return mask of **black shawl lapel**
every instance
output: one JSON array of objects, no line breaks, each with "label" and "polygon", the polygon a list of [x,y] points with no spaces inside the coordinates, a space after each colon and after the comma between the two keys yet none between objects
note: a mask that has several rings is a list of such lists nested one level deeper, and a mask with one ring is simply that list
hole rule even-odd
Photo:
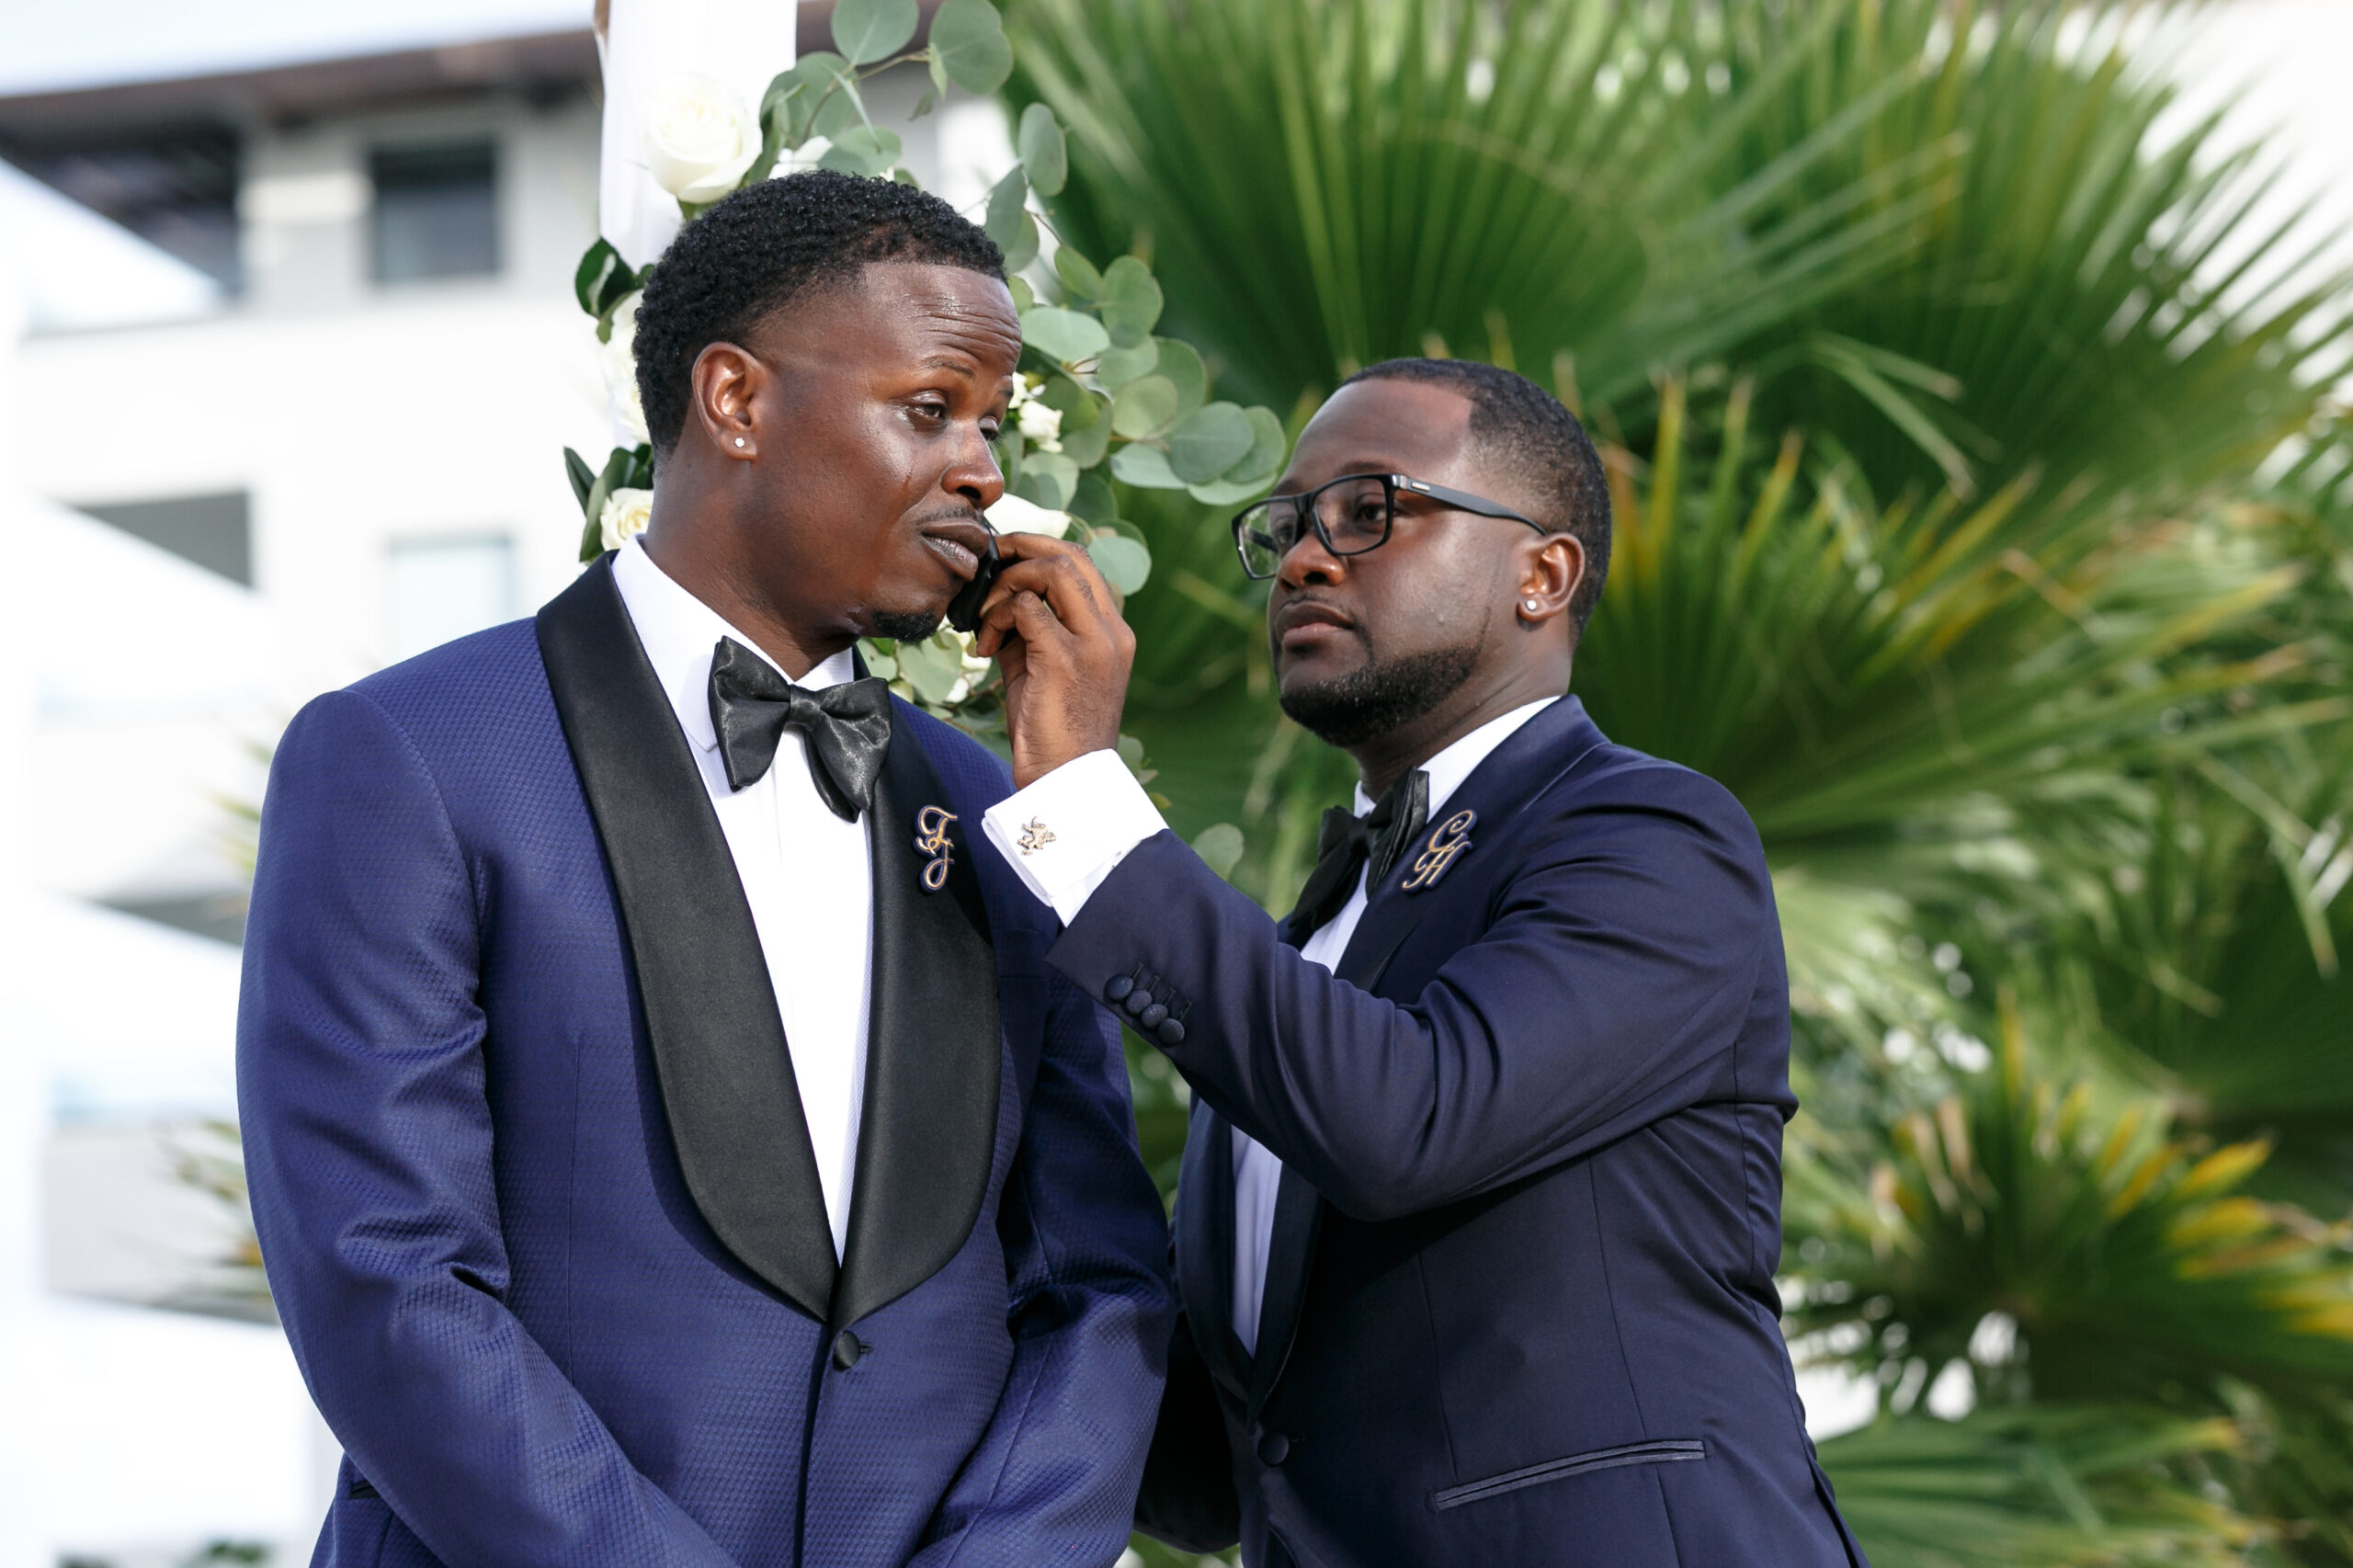
[{"label": "black shawl lapel", "polygon": [[952,824],[951,868],[942,889],[926,892],[920,879],[931,858],[915,847],[918,814],[949,800],[919,740],[911,711],[900,705],[869,826],[873,879],[874,950],[867,1074],[847,1244],[830,1323],[845,1328],[916,1287],[948,1263],[964,1244],[982,1209],[995,1157],[1002,1050],[995,955],[977,877],[971,865],[973,824]]},{"label": "black shawl lapel", "polygon": [[[1375,990],[1393,954],[1438,900],[1447,881],[1412,895],[1400,890],[1431,830],[1461,810],[1474,810],[1473,847],[1446,871],[1465,886],[1485,880],[1490,863],[1467,860],[1480,850],[1501,851],[1510,818],[1603,739],[1574,698],[1567,698],[1535,716],[1492,752],[1437,811],[1423,839],[1408,846],[1380,887],[1370,889],[1367,907],[1335,972],[1362,989]],[[1281,1179],[1265,1283],[1249,1404],[1253,1420],[1281,1377],[1303,1303],[1325,1203],[1314,1188],[1286,1165]],[[1281,927],[1284,940],[1290,940],[1288,923]]]},{"label": "black shawl lapel", "polygon": [[730,852],[691,751],[639,642],[605,556],[539,613],[536,628],[556,707],[612,873],[672,1134],[688,1193],[721,1242],[756,1275],[822,1321],[835,1295],[835,1257],[811,1141],[763,952]]},{"label": "black shawl lapel", "polygon": [[1237,1401],[1246,1399],[1249,1373],[1248,1360],[1233,1332],[1232,1319],[1233,1254],[1235,1240],[1235,1191],[1233,1176],[1233,1148],[1231,1126],[1197,1097],[1193,1104],[1180,1176],[1176,1252],[1181,1296],[1195,1341],[1211,1373]]}]

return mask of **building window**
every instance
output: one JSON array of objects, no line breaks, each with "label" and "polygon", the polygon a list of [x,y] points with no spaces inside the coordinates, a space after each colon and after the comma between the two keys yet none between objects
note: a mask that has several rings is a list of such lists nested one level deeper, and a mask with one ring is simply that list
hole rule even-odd
[{"label": "building window", "polygon": [[451,640],[512,619],[516,613],[512,540],[504,536],[395,541],[390,549],[390,649],[392,659],[404,659]]},{"label": "building window", "polygon": [[371,154],[373,276],[381,283],[495,275],[499,267],[495,149],[486,141],[425,148],[381,149]]},{"label": "building window", "polygon": [[77,510],[245,586],[253,585],[249,494],[242,491],[126,503],[78,505]]}]

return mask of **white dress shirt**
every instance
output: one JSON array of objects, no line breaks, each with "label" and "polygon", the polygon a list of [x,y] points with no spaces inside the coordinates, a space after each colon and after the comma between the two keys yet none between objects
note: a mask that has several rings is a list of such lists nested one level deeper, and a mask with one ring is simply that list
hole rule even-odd
[{"label": "white dress shirt", "polygon": [[[1066,926],[1127,854],[1166,824],[1114,752],[1099,750],[1054,770],[984,812],[983,828],[1033,894],[1050,904]],[[1280,1159],[1237,1127],[1232,1130],[1236,1208],[1231,1323],[1245,1349],[1255,1353],[1270,1242],[1282,1172]],[[1434,823],[1446,801],[1489,754],[1558,698],[1517,708],[1461,737],[1421,765],[1428,778],[1428,812]],[[1336,915],[1308,937],[1301,950],[1304,959],[1336,970],[1368,904],[1364,873],[1360,869],[1353,894]],[[1376,805],[1358,785],[1353,808],[1360,818]],[[1026,854],[1020,848],[1025,832],[1031,846]]]},{"label": "white dress shirt", "polygon": [[[838,1258],[846,1243],[865,1079],[871,985],[872,892],[867,825],[837,817],[815,791],[801,732],[785,730],[770,770],[740,792],[729,785],[709,708],[708,685],[717,642],[728,636],[765,659],[755,642],[665,574],[633,537],[614,559],[614,579],[644,651],[695,755],[748,903],[779,1007]],[[814,667],[795,684],[816,691],[853,678],[852,654],[847,650]]]}]

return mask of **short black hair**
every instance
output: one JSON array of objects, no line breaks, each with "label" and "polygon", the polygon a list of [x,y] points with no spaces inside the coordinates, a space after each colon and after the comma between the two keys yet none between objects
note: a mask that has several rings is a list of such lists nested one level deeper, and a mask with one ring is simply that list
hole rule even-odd
[{"label": "short black hair", "polygon": [[634,347],[637,377],[649,436],[657,455],[673,449],[685,425],[694,361],[711,342],[741,341],[761,321],[810,290],[853,281],[868,263],[892,261],[952,266],[1003,278],[1004,254],[983,231],[938,197],[888,178],[869,178],[829,170],[810,170],[758,182],[730,195],[685,225],[650,271],[636,318]]},{"label": "short black hair", "polygon": [[1579,638],[1601,594],[1608,568],[1611,537],[1611,502],[1603,463],[1582,424],[1563,403],[1527,377],[1476,360],[1411,358],[1383,360],[1351,375],[1342,386],[1370,380],[1400,380],[1448,385],[1472,404],[1468,431],[1474,443],[1512,469],[1548,500],[1534,520],[1552,531],[1567,533],[1577,540],[1585,552],[1586,571],[1569,608]]}]

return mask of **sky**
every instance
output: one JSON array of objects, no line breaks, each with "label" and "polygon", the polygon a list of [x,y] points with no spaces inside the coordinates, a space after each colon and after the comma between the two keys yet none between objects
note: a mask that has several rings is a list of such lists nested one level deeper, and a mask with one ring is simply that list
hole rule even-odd
[{"label": "sky", "polygon": [[0,0],[0,94],[15,94],[141,79],[202,74],[586,27],[594,0]]}]

